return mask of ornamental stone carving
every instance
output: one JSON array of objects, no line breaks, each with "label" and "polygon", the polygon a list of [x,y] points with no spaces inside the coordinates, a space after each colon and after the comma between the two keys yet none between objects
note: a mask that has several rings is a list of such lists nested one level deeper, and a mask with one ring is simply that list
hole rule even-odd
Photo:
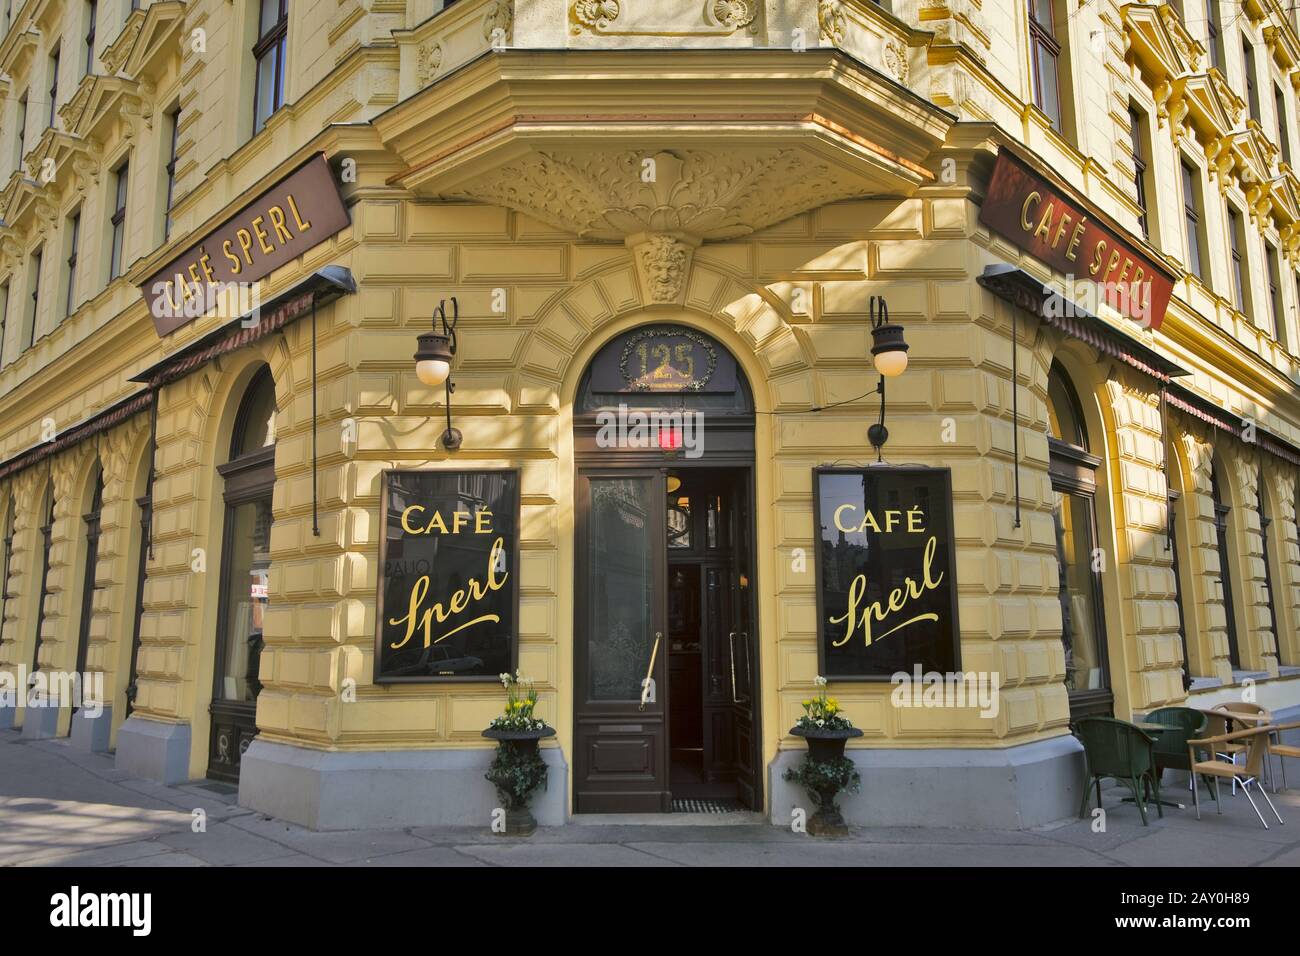
[{"label": "ornamental stone carving", "polygon": [[840,3],[835,0],[819,0],[818,9],[819,37],[821,41],[837,45],[842,45],[847,27],[847,18]]},{"label": "ornamental stone carving", "polygon": [[672,233],[704,239],[722,239],[740,237],[815,207],[864,194],[864,185],[850,173],[798,148],[754,148],[742,150],[679,150],[658,152],[575,150],[537,150],[442,193],[443,198],[466,199],[506,206],[585,238],[621,241],[638,233]]},{"label": "ornamental stone carving", "polygon": [[443,60],[443,51],[440,41],[433,40],[421,44],[417,47],[416,56],[415,71],[417,86],[421,88],[427,85],[440,70]]},{"label": "ornamental stone carving", "polygon": [[570,10],[574,21],[572,32],[578,35],[584,28],[593,32],[608,29],[618,17],[621,11],[620,0],[575,0]]},{"label": "ornamental stone carving", "polygon": [[483,24],[483,38],[494,45],[501,44],[508,44],[512,41],[513,19],[513,7],[512,0],[497,0],[484,17]]},{"label": "ornamental stone carving", "polygon": [[757,11],[753,0],[712,0],[711,5],[712,16],[720,25],[733,30],[748,26],[754,21]]},{"label": "ornamental stone carving", "polygon": [[883,45],[882,58],[886,71],[901,84],[906,84],[909,71],[907,46],[895,39],[889,39]]},{"label": "ornamental stone carving", "polygon": [[625,243],[632,249],[646,298],[653,304],[679,304],[683,299],[693,251],[698,242],[668,233],[637,234],[628,238]]}]

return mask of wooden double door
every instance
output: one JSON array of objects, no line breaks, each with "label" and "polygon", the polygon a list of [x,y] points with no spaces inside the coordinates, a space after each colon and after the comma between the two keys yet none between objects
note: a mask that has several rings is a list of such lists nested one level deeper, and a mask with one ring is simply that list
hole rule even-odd
[{"label": "wooden double door", "polygon": [[760,809],[757,641],[753,626],[751,469],[747,468],[662,467],[578,470],[577,603],[575,671],[575,810],[579,812],[668,812],[676,801],[707,799],[738,808]]}]

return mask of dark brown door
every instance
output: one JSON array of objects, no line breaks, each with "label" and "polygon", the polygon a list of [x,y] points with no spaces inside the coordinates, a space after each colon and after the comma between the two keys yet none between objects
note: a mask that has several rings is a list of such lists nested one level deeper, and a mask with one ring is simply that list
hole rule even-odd
[{"label": "dark brown door", "polygon": [[591,470],[578,471],[576,486],[577,598],[574,776],[576,812],[657,812],[669,810],[667,701],[668,649],[665,637],[665,476],[661,469]]},{"label": "dark brown door", "polygon": [[747,468],[734,484],[730,526],[734,546],[730,585],[730,624],[727,647],[730,695],[732,750],[735,756],[735,776],[740,803],[752,809],[761,810],[761,787],[758,780],[760,756],[759,749],[760,738],[758,724],[757,649],[753,625],[752,512],[749,502],[749,472]]}]

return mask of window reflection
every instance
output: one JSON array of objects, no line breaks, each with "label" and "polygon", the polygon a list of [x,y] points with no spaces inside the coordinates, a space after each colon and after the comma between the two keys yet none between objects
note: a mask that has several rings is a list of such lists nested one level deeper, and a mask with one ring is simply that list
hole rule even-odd
[{"label": "window reflection", "polygon": [[230,567],[227,584],[224,671],[221,676],[220,693],[223,700],[253,702],[261,686],[257,678],[268,593],[270,558],[270,529],[272,521],[272,502],[270,496],[234,506],[230,510],[228,529],[229,533]]},{"label": "window reflection", "polygon": [[1100,689],[1105,686],[1098,629],[1098,604],[1092,561],[1092,503],[1083,496],[1055,491],[1053,513],[1060,570],[1059,593],[1062,612],[1062,638],[1065,649],[1066,688],[1071,691]]}]

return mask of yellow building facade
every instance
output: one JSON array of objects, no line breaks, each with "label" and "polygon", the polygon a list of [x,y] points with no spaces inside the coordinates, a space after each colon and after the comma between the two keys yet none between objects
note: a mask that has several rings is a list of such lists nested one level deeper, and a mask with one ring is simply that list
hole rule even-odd
[{"label": "yellow building facade", "polygon": [[[689,788],[676,786],[671,734],[698,736],[697,715],[668,712],[682,672],[690,641],[648,665],[661,690],[647,711],[591,708],[590,684],[613,618],[593,618],[602,575],[594,482],[647,482],[659,521],[673,480],[732,482],[731,543],[699,551],[741,594],[702,648],[731,631],[723,673],[735,685],[737,632],[748,655],[750,692],[730,692],[729,752],[716,792],[783,825],[805,798],[780,776],[804,747],[789,731],[824,668],[815,469],[877,462],[866,428],[882,414],[871,358],[870,300],[881,297],[909,343],[907,371],[887,383],[885,462],[948,469],[960,670],[996,677],[998,706],[898,706],[890,683],[831,679],[829,688],[864,735],[848,751],[863,772],[863,793],[843,803],[852,823],[1030,826],[1074,813],[1084,777],[1071,717],[1248,698],[1281,713],[1300,706],[1300,214],[1297,14],[1270,0],[1199,4],[823,0],[778,8],[741,0],[693,5],[621,0],[341,0],[334,2],[13,0],[0,46],[5,135],[0,140],[0,528],[5,528],[0,672],[10,677],[0,726],[116,754],[119,767],[169,783],[208,777],[238,784],[241,804],[315,827],[488,823],[496,800],[482,775],[491,754],[480,734],[505,701],[496,680],[379,680],[388,473],[514,471],[518,496],[511,664],[537,683],[551,777],[534,810],[545,824],[591,810],[666,808]],[[734,418],[704,403],[705,455],[694,463],[671,445],[603,457],[587,431],[603,355],[656,328],[735,364]],[[148,283],[193,249],[201,249],[322,154],[349,222],[320,240],[304,228],[329,190],[300,191],[290,257],[257,279],[258,315],[205,314],[160,333]],[[986,223],[991,178],[1006,156],[1173,281],[1163,321],[1138,323],[1104,302],[1063,317],[1088,289]],[[437,307],[456,298],[454,393],[421,382],[412,356]],[[645,601],[678,614],[672,548],[658,532],[646,537]],[[52,677],[74,673],[102,681],[102,711],[78,703]],[[249,226],[248,265],[281,243]]]}]

